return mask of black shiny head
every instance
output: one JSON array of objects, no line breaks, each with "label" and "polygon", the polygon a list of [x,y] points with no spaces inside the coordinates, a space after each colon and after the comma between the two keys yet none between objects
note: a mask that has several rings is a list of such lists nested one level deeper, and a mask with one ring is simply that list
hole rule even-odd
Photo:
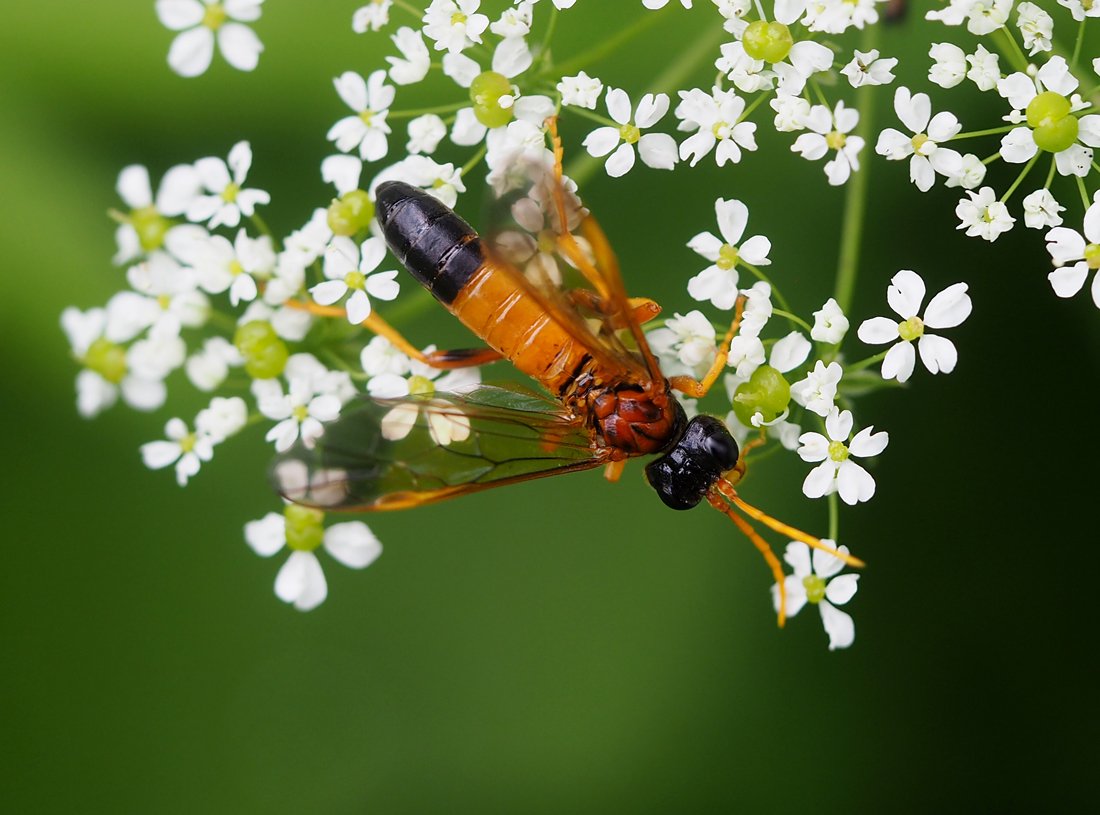
[{"label": "black shiny head", "polygon": [[714,417],[700,415],[690,420],[682,435],[667,453],[646,466],[646,477],[666,505],[674,509],[683,510],[695,507],[722,475],[737,463],[739,452],[738,445],[722,422]]}]

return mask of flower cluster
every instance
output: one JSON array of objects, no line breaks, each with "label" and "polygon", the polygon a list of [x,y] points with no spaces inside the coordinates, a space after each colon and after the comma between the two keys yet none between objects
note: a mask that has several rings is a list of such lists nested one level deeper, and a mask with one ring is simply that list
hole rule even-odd
[{"label": "flower cluster", "polygon": [[[968,130],[952,111],[934,111],[928,93],[894,82],[899,61],[870,46],[883,9],[881,0],[713,0],[693,55],[719,72],[710,86],[620,87],[577,67],[589,63],[553,37],[558,16],[577,6],[576,0],[424,0],[372,0],[352,14],[351,29],[392,46],[383,59],[347,70],[332,81],[344,114],[322,126],[334,154],[318,158],[322,178],[333,187],[331,199],[298,216],[301,227],[285,235],[272,234],[259,213],[271,196],[247,184],[253,156],[246,140],[232,146],[226,158],[204,158],[168,169],[155,191],[144,166],[126,167],[119,176],[115,264],[124,268],[127,286],[101,308],[65,310],[61,320],[78,364],[77,403],[80,414],[93,417],[120,398],[136,410],[155,411],[168,403],[168,378],[176,371],[211,400],[190,422],[173,416],[162,439],[141,446],[147,467],[173,467],[182,486],[233,436],[256,424],[276,452],[314,443],[357,395],[390,398],[460,389],[480,380],[476,369],[440,375],[415,348],[397,343],[377,312],[401,297],[401,279],[374,222],[377,187],[390,179],[413,184],[453,207],[472,184],[488,183],[498,195],[512,189],[517,161],[537,164],[553,160],[547,122],[552,116],[583,122],[587,132],[565,152],[588,152],[610,177],[711,165],[732,174],[741,162],[760,161],[761,130],[774,128],[786,149],[821,167],[816,183],[846,186],[873,156],[908,164],[910,182],[924,193],[939,183],[960,189],[959,228],[991,242],[1018,223],[1046,231],[1055,294],[1072,297],[1100,265],[1100,192],[1090,192],[1093,148],[1100,144],[1100,116],[1080,90],[1100,60],[1081,62],[1083,29],[1092,7],[1068,0],[1058,29],[1075,33],[1072,51],[1060,46],[1052,14],[1031,2],[954,0],[927,16],[944,24],[945,38],[929,47],[928,82],[945,89],[965,85],[1000,97],[1004,123]],[[686,242],[709,265],[684,276],[686,295],[703,307],[647,325],[649,341],[667,374],[701,378],[722,359],[724,393],[685,406],[724,413],[732,434],[749,450],[777,448],[807,463],[801,491],[809,498],[854,505],[873,499],[877,486],[868,461],[886,450],[889,438],[860,416],[857,395],[914,377],[917,356],[930,374],[952,372],[959,361],[955,343],[938,332],[957,328],[972,311],[966,283],[954,283],[928,300],[921,275],[898,270],[884,296],[895,317],[864,316],[849,333],[852,269],[838,294],[804,317],[792,311],[779,283],[789,280],[784,248],[748,231],[750,204],[720,197],[713,204],[717,224]],[[276,580],[276,595],[303,610],[320,604],[327,592],[316,550],[357,569],[375,560],[381,546],[362,522],[328,524],[323,512],[291,504],[247,525],[245,539],[261,556],[291,550]],[[156,0],[156,15],[176,34],[167,59],[175,72],[190,77],[206,72],[216,48],[233,68],[254,69],[263,46],[249,26],[260,18],[262,0]],[[833,649],[852,644],[855,627],[841,606],[856,593],[855,575],[836,576],[841,560],[793,541],[787,549],[786,616],[817,603]],[[536,208],[513,213],[527,232],[514,249],[529,278],[560,278],[542,238],[553,220]],[[472,431],[461,414],[431,416],[430,436],[437,445],[461,443]],[[418,419],[416,403],[406,401],[386,413],[381,429],[386,439],[404,439]],[[646,16],[660,9],[692,8],[692,1],[642,0],[621,42],[643,30]],[[1053,185],[1064,180],[1078,187],[1083,208],[1066,227]],[[893,99],[893,121],[876,133],[864,105],[877,92]],[[1024,166],[1000,197],[986,174],[999,163]],[[1041,161],[1047,177],[1016,204],[1011,198]],[[429,105],[404,103],[407,87],[424,84],[434,95]],[[1001,140],[987,158],[964,148],[988,137]],[[1093,275],[1092,296],[1100,308],[1100,275]],[[732,322],[730,343],[718,341]]]}]

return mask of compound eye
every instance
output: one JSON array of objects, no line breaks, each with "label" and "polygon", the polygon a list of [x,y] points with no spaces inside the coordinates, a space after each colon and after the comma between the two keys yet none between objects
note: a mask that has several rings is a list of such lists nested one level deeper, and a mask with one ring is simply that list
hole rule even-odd
[{"label": "compound eye", "polygon": [[739,451],[736,441],[723,429],[722,431],[707,436],[704,443],[706,450],[723,471],[730,469],[737,463]]}]

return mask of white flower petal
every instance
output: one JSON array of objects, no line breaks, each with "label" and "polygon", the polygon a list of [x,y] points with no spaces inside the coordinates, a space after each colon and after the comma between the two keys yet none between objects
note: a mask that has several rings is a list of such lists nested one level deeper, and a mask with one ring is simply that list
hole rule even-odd
[{"label": "white flower petal", "polygon": [[812,470],[806,477],[803,484],[803,493],[810,498],[819,498],[829,493],[834,489],[836,469],[835,463],[830,460],[825,460]]},{"label": "white flower petal", "polygon": [[260,54],[265,48],[255,33],[250,27],[237,23],[226,23],[217,31],[217,42],[222,55],[231,66],[242,71],[251,71],[256,68]]},{"label": "white flower petal", "polygon": [[911,343],[902,341],[896,344],[889,349],[883,361],[881,372],[883,379],[896,379],[900,382],[906,382],[912,374],[915,367],[915,351]]},{"label": "white flower petal", "polygon": [[899,327],[897,321],[884,317],[875,317],[864,321],[859,327],[857,335],[860,340],[868,344],[882,344],[899,340]]},{"label": "white flower petal", "polygon": [[205,72],[211,63],[214,51],[215,37],[210,29],[201,26],[183,32],[175,37],[169,49],[168,64],[178,74],[185,77],[195,77]]},{"label": "white flower petal", "polygon": [[609,176],[617,178],[623,176],[634,166],[635,160],[635,152],[632,145],[624,143],[617,148],[606,161],[605,168]]},{"label": "white flower petal", "polygon": [[875,481],[865,468],[851,459],[847,459],[838,466],[837,473],[837,489],[842,500],[847,504],[852,505],[869,500],[875,493]]},{"label": "white flower petal", "polygon": [[587,135],[582,143],[589,154],[595,157],[602,157],[613,151],[620,140],[620,134],[617,128],[609,126],[598,128]]},{"label": "white flower petal", "polygon": [[325,529],[323,547],[332,557],[350,568],[361,569],[371,564],[382,552],[382,545],[364,522],[351,522],[335,524]]},{"label": "white flower petal", "polygon": [[824,628],[829,637],[829,650],[849,647],[854,641],[854,624],[850,615],[836,608],[826,601],[822,601],[818,605]]},{"label": "white flower petal", "polygon": [[269,512],[262,519],[248,522],[245,526],[244,534],[247,543],[256,553],[264,557],[275,555],[286,544],[285,531],[285,517],[280,513]]},{"label": "white flower petal", "polygon": [[312,552],[294,551],[289,556],[286,562],[281,568],[276,577],[275,590],[277,597],[287,603],[293,603],[298,610],[308,611],[321,604],[327,598],[327,584],[320,564],[317,558]]},{"label": "white flower petal", "polygon": [[967,291],[968,287],[966,283],[957,283],[948,287],[934,297],[927,306],[923,320],[926,326],[938,329],[955,327],[962,323],[970,314],[972,310],[972,303]]},{"label": "white flower petal", "polygon": [[890,307],[905,320],[918,314],[926,292],[925,285],[921,277],[911,270],[901,270],[892,277],[887,293],[887,299]]},{"label": "white flower petal", "polygon": [[957,351],[951,340],[940,336],[925,334],[917,342],[917,348],[923,363],[930,373],[935,374],[940,372],[949,373],[955,369],[958,357]]},{"label": "white flower petal", "polygon": [[845,574],[830,580],[826,587],[826,599],[831,603],[837,605],[842,605],[846,603],[853,597],[857,590],[859,575],[853,574]]}]

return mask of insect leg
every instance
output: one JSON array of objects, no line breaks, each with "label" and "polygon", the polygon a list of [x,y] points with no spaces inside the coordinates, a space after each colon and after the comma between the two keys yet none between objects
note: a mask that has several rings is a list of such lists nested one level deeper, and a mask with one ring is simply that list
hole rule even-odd
[{"label": "insect leg", "polygon": [[[630,298],[631,318],[639,324],[643,324],[653,319],[661,313],[661,305],[648,298]],[[605,302],[599,295],[587,289],[573,289],[566,292],[566,296],[573,304],[601,314],[605,312]],[[617,321],[612,323],[615,329],[620,329],[629,327],[625,324],[619,325]]]},{"label": "insect leg", "polygon": [[[415,347],[397,330],[379,316],[375,311],[359,324],[376,334],[385,338],[407,356],[433,368],[442,369],[452,369],[478,366],[501,359],[501,354],[492,348],[446,350],[437,350],[426,354]],[[336,306],[322,306],[315,303],[290,300],[285,305],[319,316],[345,317],[346,313],[343,308]]]},{"label": "insect leg", "polygon": [[742,294],[736,301],[733,320],[727,332],[718,347],[715,361],[702,380],[697,380],[692,377],[682,375],[671,377],[669,381],[672,388],[694,398],[700,398],[706,395],[726,366],[731,342],[739,327],[742,319],[745,302],[745,298]]},{"label": "insect leg", "polygon": [[609,461],[605,466],[605,479],[613,483],[617,482],[620,478],[626,464],[626,459],[621,459],[616,461]]}]

